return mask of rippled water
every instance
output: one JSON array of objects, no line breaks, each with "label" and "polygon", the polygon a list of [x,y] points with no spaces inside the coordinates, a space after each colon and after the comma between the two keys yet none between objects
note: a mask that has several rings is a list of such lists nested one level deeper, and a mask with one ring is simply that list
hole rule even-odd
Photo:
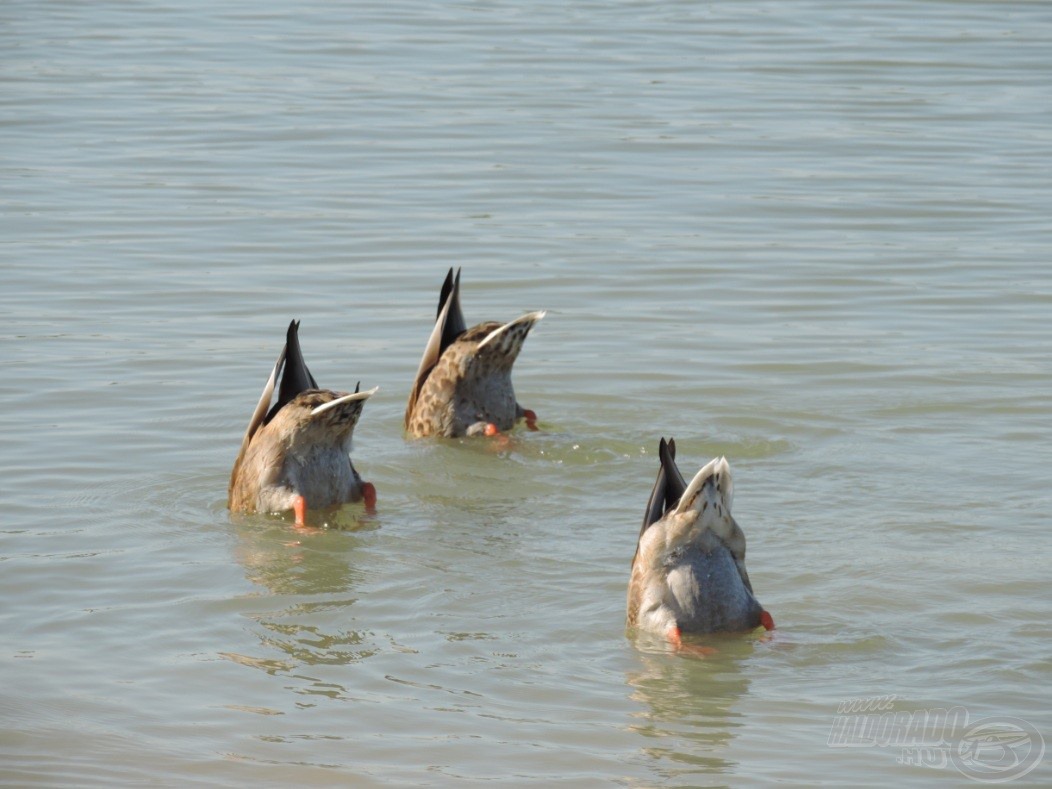
[{"label": "rippled water", "polygon": [[[840,704],[878,697],[906,717],[962,706],[971,720],[1012,717],[1051,732],[1048,604],[1052,253],[1052,16],[1043,2],[506,3],[11,2],[0,7],[0,255],[2,447],[0,781],[11,784],[428,785],[497,781],[512,785],[964,784],[993,758],[923,765],[906,742],[860,747],[833,742]],[[685,474],[724,453],[735,471],[735,513],[748,538],[751,581],[779,626],[771,638],[719,637],[703,661],[624,633],[627,572],[663,435],[676,437]],[[323,386],[380,386],[356,432],[355,464],[380,492],[376,516],[348,506],[327,530],[303,535],[278,518],[229,516],[226,482],[246,422],[292,317],[301,318],[305,358]],[[463,304],[468,323],[548,309],[516,365],[518,399],[538,412],[543,432],[515,434],[509,444],[403,441],[400,418],[448,266],[463,265]],[[1014,785],[1052,783],[1047,758]]]}]

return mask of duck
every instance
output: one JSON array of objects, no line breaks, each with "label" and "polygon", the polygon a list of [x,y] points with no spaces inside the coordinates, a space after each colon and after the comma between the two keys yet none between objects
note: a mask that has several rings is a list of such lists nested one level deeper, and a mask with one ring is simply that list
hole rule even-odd
[{"label": "duck", "polygon": [[[319,387],[304,361],[298,335],[300,322],[294,319],[288,326],[286,340],[248,425],[230,477],[227,505],[231,511],[245,513],[294,511],[296,526],[306,526],[307,511],[363,501],[368,508],[375,507],[376,487],[363,481],[350,459],[353,432],[366,402],[379,388],[360,392],[360,381],[353,393],[335,391]],[[280,379],[276,400],[273,392]]]},{"label": "duck", "polygon": [[528,429],[537,430],[537,414],[517,403],[511,380],[512,367],[531,328],[546,315],[545,311],[530,312],[508,323],[486,322],[467,328],[460,304],[460,270],[450,267],[440,293],[436,321],[417,371],[405,413],[404,426],[406,434],[412,438],[435,437],[451,438],[478,435],[495,436],[511,430],[520,419],[524,419]]},{"label": "duck", "polygon": [[762,626],[767,630],[775,629],[772,617],[757,600],[745,565],[746,539],[731,513],[733,486],[729,462],[722,456],[709,461],[687,485],[677,465],[675,441],[662,438],[659,445],[660,468],[646,508],[632,564],[627,599],[627,626],[665,636],[674,646],[681,646],[683,633],[747,632]]}]

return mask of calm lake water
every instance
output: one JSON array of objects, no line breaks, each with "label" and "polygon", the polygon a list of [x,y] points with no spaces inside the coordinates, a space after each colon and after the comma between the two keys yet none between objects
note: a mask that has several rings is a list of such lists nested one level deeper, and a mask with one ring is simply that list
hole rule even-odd
[{"label": "calm lake water", "polygon": [[[405,786],[498,783],[515,786],[977,785],[973,778],[1016,778],[1014,785],[1052,784],[1041,736],[1052,734],[1049,513],[1052,509],[1052,11],[1042,2],[466,2],[308,3],[6,1],[0,9],[0,301],[2,308],[0,599],[0,782],[14,785]],[[735,471],[735,514],[749,540],[748,572],[779,628],[772,634],[705,639],[718,653],[700,660],[624,631],[628,569],[663,435],[676,437],[685,475],[724,453]],[[322,531],[302,535],[279,517],[231,517],[224,505],[230,465],[291,318],[300,318],[305,357],[322,386],[379,388],[356,431],[355,464],[380,493],[375,516],[349,505]],[[400,420],[448,266],[463,265],[463,304],[468,323],[548,309],[516,365],[516,392],[544,429],[505,442],[405,442]],[[1024,742],[980,741],[984,719],[1014,728]],[[968,728],[928,726],[953,707],[966,713]],[[875,742],[850,733],[895,713]]]}]

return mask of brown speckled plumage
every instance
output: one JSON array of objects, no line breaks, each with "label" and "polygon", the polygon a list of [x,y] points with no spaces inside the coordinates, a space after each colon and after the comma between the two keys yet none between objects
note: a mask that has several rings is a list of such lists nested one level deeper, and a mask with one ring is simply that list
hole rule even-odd
[{"label": "brown speckled plumage", "polygon": [[[228,495],[228,507],[235,512],[277,512],[292,509],[295,497],[303,497],[307,509],[324,508],[363,499],[363,483],[349,457],[354,428],[360,416],[366,399],[375,391],[347,393],[319,388],[303,361],[298,342],[298,323],[294,320],[289,326],[286,342],[246,431],[240,451],[231,473]],[[281,384],[276,403],[270,405],[279,376]]]},{"label": "brown speckled plumage", "polygon": [[435,326],[422,359],[407,406],[404,423],[407,434],[413,437],[454,437],[478,433],[486,425],[491,424],[501,431],[510,430],[526,412],[516,401],[511,379],[512,367],[531,328],[544,316],[543,312],[529,313],[507,324],[489,321],[466,329],[459,303],[459,274],[450,269],[443,287]]}]

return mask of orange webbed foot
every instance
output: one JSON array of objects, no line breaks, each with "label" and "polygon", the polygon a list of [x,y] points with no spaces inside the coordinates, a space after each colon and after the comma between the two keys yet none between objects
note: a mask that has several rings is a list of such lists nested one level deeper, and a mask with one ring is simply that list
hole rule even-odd
[{"label": "orange webbed foot", "polygon": [[495,439],[491,444],[492,448],[498,452],[508,450],[512,442],[511,437],[507,434],[500,431],[495,424],[489,423],[486,427],[484,435]]},{"label": "orange webbed foot", "polygon": [[376,510],[377,494],[375,486],[371,483],[367,482],[363,482],[362,488],[364,505],[367,513],[372,514],[376,514]]},{"label": "orange webbed foot", "polygon": [[704,658],[715,654],[719,651],[712,647],[693,644],[684,644],[682,640],[682,632],[678,626],[673,626],[667,633],[667,638],[670,643],[678,653],[698,658]]},{"label": "orange webbed foot", "polygon": [[305,498],[301,495],[296,495],[293,499],[293,509],[295,516],[295,525],[298,527],[304,527],[306,524],[306,513],[307,507]]},{"label": "orange webbed foot", "polygon": [[301,495],[296,495],[293,499],[293,509],[295,516],[295,527],[297,531],[308,533],[316,533],[318,529],[306,525],[307,506],[305,498]]},{"label": "orange webbed foot", "polygon": [[524,409],[523,413],[525,420],[526,427],[532,431],[539,431],[540,429],[537,425],[537,414],[532,410],[528,409]]}]

